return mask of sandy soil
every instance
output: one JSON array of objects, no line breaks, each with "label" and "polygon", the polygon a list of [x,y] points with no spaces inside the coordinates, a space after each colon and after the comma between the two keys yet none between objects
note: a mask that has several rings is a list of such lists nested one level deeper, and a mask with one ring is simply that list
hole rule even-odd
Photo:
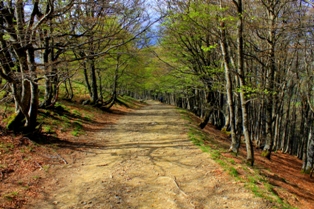
[{"label": "sandy soil", "polygon": [[41,198],[30,202],[25,208],[65,209],[92,208],[113,209],[122,208],[159,208],[163,209],[202,208],[256,208],[260,209],[272,207],[269,203],[259,198],[254,197],[252,193],[246,190],[242,184],[235,181],[226,174],[222,170],[215,162],[210,159],[208,154],[201,151],[190,142],[187,137],[186,122],[173,107],[151,101],[150,105],[138,110],[133,111],[124,116],[115,124],[107,126],[100,131],[89,134],[97,145],[89,148],[84,154],[84,158],[76,159],[67,159],[69,164],[56,166],[50,170],[51,179],[44,189]]}]

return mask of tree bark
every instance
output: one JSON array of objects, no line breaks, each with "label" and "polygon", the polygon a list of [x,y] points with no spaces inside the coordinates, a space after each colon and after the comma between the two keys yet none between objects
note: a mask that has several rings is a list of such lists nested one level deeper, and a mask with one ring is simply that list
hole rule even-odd
[{"label": "tree bark", "polygon": [[273,116],[274,94],[274,83],[276,66],[275,61],[275,48],[276,42],[275,38],[276,34],[275,23],[277,17],[274,13],[275,8],[275,4],[272,5],[274,5],[273,9],[271,6],[267,7],[269,26],[269,36],[267,41],[269,50],[268,57],[269,64],[268,69],[266,86],[266,96],[267,100],[266,109],[266,141],[264,149],[261,155],[269,159],[271,158],[272,149],[274,141],[273,126]]},{"label": "tree bark", "polygon": [[247,156],[247,161],[252,167],[254,164],[254,152],[248,128],[248,116],[247,109],[248,101],[246,101],[245,94],[245,85],[244,64],[244,56],[243,29],[243,9],[242,0],[238,0],[238,1],[233,0],[233,1],[237,7],[238,16],[237,29],[237,44],[238,50],[237,48],[238,56],[238,75],[240,86],[240,96],[241,104],[242,118],[242,122],[244,138],[246,144]]},{"label": "tree bark", "polygon": [[[235,130],[235,108],[232,93],[233,95],[232,81],[231,76],[230,65],[230,61],[226,36],[226,31],[224,22],[222,21],[220,26],[221,28],[221,39],[220,43],[223,57],[223,60],[225,72],[226,85],[226,89],[229,117],[230,130],[231,138],[231,143],[230,148],[229,150],[237,154],[239,150],[240,144],[240,140],[236,137]],[[221,0],[220,2],[220,6],[222,9]]]},{"label": "tree bark", "polygon": [[97,85],[96,70],[95,63],[94,59],[90,59],[92,60],[89,60],[90,69],[91,85],[91,101],[94,105],[95,104],[97,103],[99,98],[98,95],[98,89]]}]

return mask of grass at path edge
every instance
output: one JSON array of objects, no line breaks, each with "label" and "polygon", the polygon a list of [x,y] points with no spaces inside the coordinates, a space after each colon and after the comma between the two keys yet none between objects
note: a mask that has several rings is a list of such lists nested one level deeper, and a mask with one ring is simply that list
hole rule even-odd
[{"label": "grass at path edge", "polygon": [[[262,175],[260,173],[260,168],[253,168],[245,163],[245,159],[240,163],[236,163],[233,158],[227,158],[221,154],[228,152],[228,150],[222,147],[219,141],[215,140],[214,138],[204,131],[198,128],[197,124],[194,119],[195,116],[191,113],[185,110],[177,108],[182,118],[188,122],[186,125],[188,129],[188,136],[192,143],[200,148],[204,152],[209,153],[210,157],[216,162],[233,178],[238,182],[244,184],[246,188],[252,191],[256,197],[262,198],[274,204],[273,208],[290,209],[296,209],[287,203],[284,199],[280,198],[276,191],[274,190],[274,186]],[[237,158],[236,156],[233,157]]]}]

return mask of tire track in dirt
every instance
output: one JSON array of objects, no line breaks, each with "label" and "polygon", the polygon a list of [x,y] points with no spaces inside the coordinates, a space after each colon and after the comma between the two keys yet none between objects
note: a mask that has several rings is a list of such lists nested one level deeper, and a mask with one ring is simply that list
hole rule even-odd
[{"label": "tire track in dirt", "polygon": [[170,209],[195,208],[199,209],[212,208],[246,208],[251,209],[256,208],[261,209],[270,207],[264,200],[254,197],[252,193],[246,190],[241,183],[235,181],[223,172],[219,166],[197,147],[188,140],[186,122],[174,108],[151,100],[150,105],[138,110],[129,113],[121,118],[116,124],[105,127],[101,132],[93,133],[95,142],[101,146],[89,149],[82,162],[58,169],[52,181],[55,185],[53,191],[47,192],[45,199],[27,207],[34,208],[57,209],[79,209],[84,208],[117,209],[134,208],[142,209],[151,208]]}]

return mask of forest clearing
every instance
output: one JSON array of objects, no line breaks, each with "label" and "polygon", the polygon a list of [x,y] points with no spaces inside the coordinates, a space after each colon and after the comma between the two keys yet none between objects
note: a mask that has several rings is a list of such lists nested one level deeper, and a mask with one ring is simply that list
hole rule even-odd
[{"label": "forest clearing", "polygon": [[[1,164],[7,163],[6,169],[2,168],[2,180],[0,186],[1,195],[0,206],[5,209],[15,208],[54,208],[236,208],[313,208],[314,198],[313,184],[314,180],[307,175],[300,172],[301,161],[289,155],[276,153],[274,158],[267,162],[261,157],[256,159],[256,165],[252,168],[245,163],[245,149],[241,147],[241,154],[237,157],[227,152],[230,139],[225,134],[209,125],[202,132],[196,127],[199,121],[190,114],[174,107],[150,100],[147,104],[136,102],[137,108],[132,110],[121,106],[115,107],[111,113],[87,112],[74,106],[72,111],[82,112],[81,119],[88,113],[96,116],[84,125],[79,136],[74,136],[67,132],[62,133],[61,123],[57,132],[47,136],[46,144],[36,144],[30,141],[21,141],[21,136],[16,137],[2,136]],[[13,143],[11,147],[7,144],[4,152],[3,139]],[[54,138],[56,134],[60,135],[60,139]],[[55,113],[47,117],[59,116]]]}]

